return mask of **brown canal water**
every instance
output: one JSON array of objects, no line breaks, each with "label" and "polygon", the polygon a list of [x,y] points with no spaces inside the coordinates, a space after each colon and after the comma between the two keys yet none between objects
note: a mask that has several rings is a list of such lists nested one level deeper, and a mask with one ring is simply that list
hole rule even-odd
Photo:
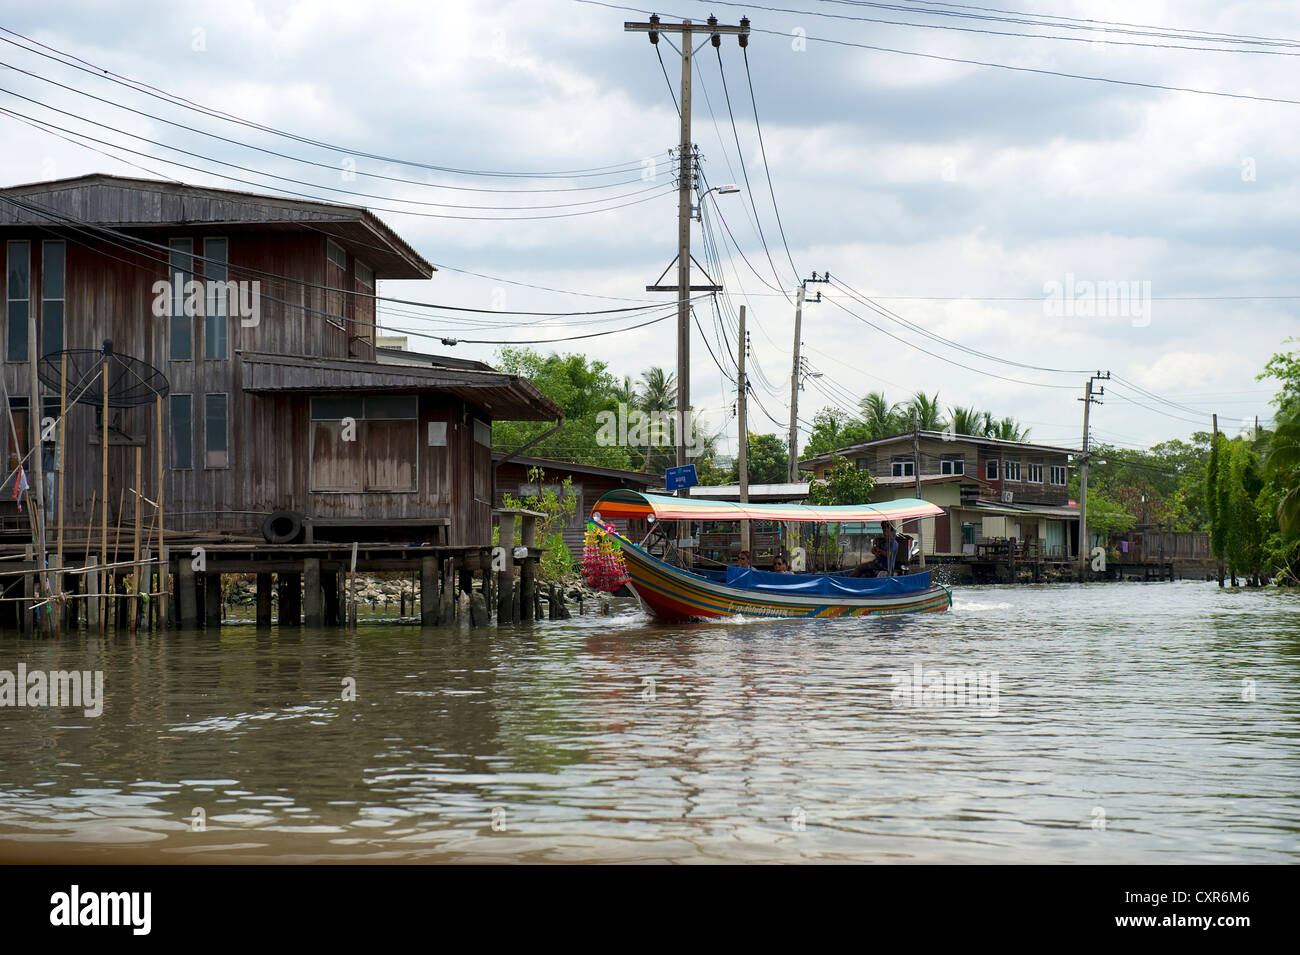
[{"label": "brown canal water", "polygon": [[1300,595],[1265,591],[1220,592],[1213,584],[1185,583],[958,588],[952,613],[888,619],[754,620],[684,626],[657,626],[626,604],[616,613],[499,632],[364,624],[357,633],[226,626],[218,635],[145,636],[47,642],[0,637],[0,670],[103,670],[105,702],[98,718],[75,708],[0,708],[0,859],[89,861],[693,861],[1296,862],[1300,852]]}]

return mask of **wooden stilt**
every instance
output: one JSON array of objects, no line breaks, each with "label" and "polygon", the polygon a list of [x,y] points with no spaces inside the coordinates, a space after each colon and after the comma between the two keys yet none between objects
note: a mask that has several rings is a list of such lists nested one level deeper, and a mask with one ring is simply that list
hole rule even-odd
[{"label": "wooden stilt", "polygon": [[141,529],[143,488],[142,481],[142,447],[138,445],[135,448],[135,492],[134,524],[132,581],[130,611],[130,632],[135,633],[137,629],[140,606],[140,594],[145,588],[141,588],[142,573],[141,562]]},{"label": "wooden stilt", "polygon": [[358,549],[358,543],[354,541],[352,545],[349,579],[349,626],[355,628],[357,624],[356,579],[356,573]]},{"label": "wooden stilt", "polygon": [[322,627],[324,623],[321,578],[320,558],[308,558],[303,561],[303,588],[304,622],[307,627],[318,628]]},{"label": "wooden stilt", "polygon": [[61,356],[60,395],[60,414],[58,434],[58,480],[56,564],[54,583],[56,594],[56,635],[67,615],[64,611],[64,577],[62,573],[64,553],[65,502],[64,498],[67,425],[67,391],[66,387],[67,365],[67,355],[65,351]]},{"label": "wooden stilt", "polygon": [[221,623],[222,611],[221,588],[221,573],[207,572],[204,578],[205,607],[204,620],[204,625],[207,629],[219,630]]},{"label": "wooden stilt", "polygon": [[[102,403],[101,440],[101,532],[100,565],[108,564],[107,546],[108,506],[108,466],[109,444],[109,390],[108,357],[102,361],[101,374]],[[106,628],[107,608],[105,603],[99,616],[100,635],[103,636]]]},{"label": "wooden stilt", "polygon": [[420,595],[420,620],[422,628],[436,626],[439,621],[438,588],[437,577],[437,559],[432,556],[425,556],[421,558]]},{"label": "wooden stilt", "polygon": [[157,483],[157,532],[159,559],[159,589],[163,596],[159,603],[158,615],[160,632],[166,632],[168,624],[168,602],[165,596],[170,592],[169,579],[169,563],[166,556],[164,510],[165,485],[163,431],[163,407],[162,396],[158,395],[156,402]]},{"label": "wooden stilt", "polygon": [[272,622],[272,575],[268,573],[258,573],[256,577],[256,622],[259,627],[269,627]]}]

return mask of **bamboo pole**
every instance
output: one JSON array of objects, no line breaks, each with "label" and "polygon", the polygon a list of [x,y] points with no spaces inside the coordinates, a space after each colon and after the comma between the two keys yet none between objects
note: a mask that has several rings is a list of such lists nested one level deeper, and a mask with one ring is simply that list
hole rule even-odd
[{"label": "bamboo pole", "polygon": [[67,356],[66,351],[61,355],[59,439],[58,454],[58,519],[56,551],[57,555],[57,594],[59,617],[56,617],[56,630],[61,626],[64,603],[63,590],[64,536],[65,504],[64,499],[67,426],[67,395],[66,390]]},{"label": "bamboo pole", "polygon": [[[106,355],[101,366],[102,376],[101,386],[103,393],[102,407],[101,466],[101,525],[102,533],[100,557],[101,566],[107,564],[108,488],[109,385],[108,358]],[[101,636],[105,634],[108,605],[106,600],[100,599],[102,608],[99,619]]]},{"label": "bamboo pole", "polygon": [[165,532],[164,513],[164,491],[165,479],[163,467],[164,456],[163,445],[163,396],[158,395],[156,402],[157,470],[157,546],[159,579],[158,588],[163,595],[158,606],[159,632],[166,632],[167,626],[169,582],[169,565],[164,539]]},{"label": "bamboo pole", "polygon": [[132,587],[133,597],[130,612],[130,631],[134,634],[138,626],[140,581],[141,573],[140,563],[141,531],[142,445],[135,445],[135,474],[136,486],[134,524]]},{"label": "bamboo pole", "polygon": [[353,541],[352,545],[349,578],[349,602],[350,608],[348,612],[350,627],[355,628],[357,624],[356,581],[356,574],[358,547],[357,541]]}]

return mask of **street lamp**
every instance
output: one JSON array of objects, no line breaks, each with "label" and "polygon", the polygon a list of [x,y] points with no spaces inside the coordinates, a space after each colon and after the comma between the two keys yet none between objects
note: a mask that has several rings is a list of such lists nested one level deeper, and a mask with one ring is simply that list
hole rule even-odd
[{"label": "street lamp", "polygon": [[700,196],[700,203],[694,207],[694,217],[701,222],[701,208],[704,198],[711,193],[716,192],[720,194],[732,194],[740,192],[740,187],[736,184],[723,184],[709,189]]}]

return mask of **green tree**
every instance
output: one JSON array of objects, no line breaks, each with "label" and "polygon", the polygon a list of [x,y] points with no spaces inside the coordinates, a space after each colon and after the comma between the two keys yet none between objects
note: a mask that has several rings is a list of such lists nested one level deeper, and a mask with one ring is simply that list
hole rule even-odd
[{"label": "green tree", "polygon": [[1300,407],[1294,413],[1279,420],[1271,438],[1265,463],[1267,476],[1276,490],[1275,514],[1281,531],[1288,536],[1300,536]]},{"label": "green tree", "polygon": [[983,412],[971,407],[952,406],[949,410],[950,414],[950,428],[954,434],[974,436],[982,436],[986,434],[986,425],[992,419],[988,412]]},{"label": "green tree", "polygon": [[986,436],[1002,440],[1010,441],[1023,442],[1028,440],[1031,429],[1023,426],[1012,417],[1004,417],[996,422],[990,421],[986,422],[987,431],[985,432]]},{"label": "green tree", "polygon": [[911,427],[915,415],[920,430],[941,431],[945,429],[947,424],[943,417],[938,391],[931,398],[922,391],[917,391],[902,412],[902,417],[905,429]]},{"label": "green tree", "polygon": [[833,408],[823,408],[814,415],[812,422],[812,432],[801,455],[805,458],[814,457],[840,450],[851,445],[870,440],[869,432],[866,425],[841,409]]},{"label": "green tree", "polygon": [[[750,433],[748,437],[747,454],[748,479],[750,484],[784,483],[788,477],[788,464],[789,460],[786,442],[774,434],[757,434]],[[730,477],[732,483],[739,482],[739,465],[737,461],[732,467]]]},{"label": "green tree", "polygon": [[[1263,372],[1257,376],[1257,380],[1271,378],[1281,381],[1282,387],[1273,400],[1279,416],[1291,416],[1300,406],[1300,353],[1291,351],[1276,353],[1266,364]],[[1287,344],[1297,340],[1289,338],[1282,343]]]},{"label": "green tree", "polygon": [[902,413],[899,405],[889,403],[883,392],[871,392],[861,399],[860,406],[862,420],[869,436],[867,440],[875,440],[910,429],[910,419],[905,427],[902,422]]},{"label": "green tree", "polygon": [[[557,581],[571,574],[574,569],[573,557],[563,539],[562,528],[569,523],[576,512],[577,496],[572,487],[572,477],[565,477],[558,490],[545,484],[546,477],[544,469],[535,466],[528,471],[528,482],[537,487],[537,492],[516,498],[507,492],[503,494],[503,505],[508,508],[524,508],[544,513],[544,517],[537,519],[536,540],[545,551],[538,562],[538,575],[542,580]],[[516,526],[514,546],[519,546],[522,541],[521,529]],[[499,537],[499,527],[494,533]]]},{"label": "green tree", "polygon": [[844,456],[833,457],[829,475],[824,479],[813,479],[809,485],[807,503],[815,505],[855,505],[868,503],[876,480],[867,469],[857,467]]},{"label": "green tree", "polygon": [[1227,472],[1227,489],[1228,520],[1226,531],[1226,553],[1234,580],[1239,575],[1249,578],[1258,586],[1262,569],[1264,531],[1257,508],[1257,501],[1264,486],[1257,455],[1245,441],[1239,439],[1228,443],[1230,451]]},{"label": "green tree", "polygon": [[[561,430],[530,449],[528,454],[587,464],[628,469],[632,463],[627,448],[616,443],[602,443],[598,417],[603,411],[617,414],[617,383],[603,362],[589,360],[583,355],[554,353],[546,356],[532,349],[512,346],[501,349],[497,363],[500,370],[527,378],[544,394],[565,411],[565,423]],[[513,451],[555,427],[552,422],[495,421],[492,428],[493,445],[497,450]]]}]

